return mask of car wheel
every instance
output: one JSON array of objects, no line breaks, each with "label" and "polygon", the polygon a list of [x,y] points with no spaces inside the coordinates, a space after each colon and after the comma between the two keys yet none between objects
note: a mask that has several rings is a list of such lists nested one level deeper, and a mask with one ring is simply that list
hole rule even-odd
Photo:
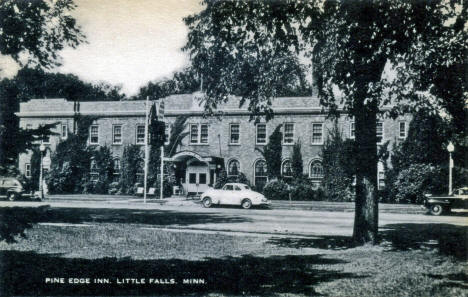
[{"label": "car wheel", "polygon": [[247,209],[251,208],[252,204],[251,200],[249,199],[244,199],[241,204],[241,207],[245,209]]},{"label": "car wheel", "polygon": [[11,201],[15,201],[17,198],[17,194],[13,192],[9,192],[11,193],[8,193],[8,200]]},{"label": "car wheel", "polygon": [[202,203],[205,208],[208,208],[212,206],[212,201],[210,197],[205,197],[204,199],[203,197]]},{"label": "car wheel", "polygon": [[430,213],[433,215],[437,215],[435,216],[441,215],[444,211],[444,209],[442,205],[438,204],[433,204],[435,205],[431,205],[430,209]]}]

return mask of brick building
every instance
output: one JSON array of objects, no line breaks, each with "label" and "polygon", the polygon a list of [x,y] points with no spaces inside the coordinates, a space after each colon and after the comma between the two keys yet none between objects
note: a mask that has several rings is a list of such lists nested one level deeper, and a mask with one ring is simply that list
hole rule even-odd
[{"label": "brick building", "polygon": [[[333,121],[327,120],[317,97],[301,97],[275,98],[272,102],[272,107],[275,113],[274,119],[268,122],[255,123],[249,120],[250,114],[246,108],[239,108],[239,98],[232,98],[217,109],[222,112],[222,117],[203,117],[203,107],[200,106],[195,94],[173,95],[162,99],[165,104],[165,120],[169,130],[178,115],[189,115],[187,123],[188,136],[184,138],[176,153],[166,161],[185,167],[185,177],[182,182],[186,192],[201,192],[214,182],[219,169],[224,166],[229,174],[233,175],[240,171],[255,185],[264,184],[267,180],[265,162],[256,147],[262,148],[268,141],[268,137],[279,124],[283,125],[283,144],[282,171],[284,175],[290,174],[290,160],[294,143],[300,139],[302,146],[302,151],[304,174],[318,184],[322,177],[321,150],[328,133],[333,127]],[[125,145],[134,144],[144,146],[145,101],[96,101],[94,102],[80,102],[79,113],[83,115],[90,115],[98,117],[90,127],[89,145],[106,145],[110,147],[115,157],[115,166],[119,166]],[[34,128],[41,124],[58,123],[56,130],[60,135],[51,137],[45,144],[48,148],[47,154],[54,150],[57,143],[68,136],[74,124],[73,120],[77,107],[74,102],[63,99],[33,99],[20,104],[20,111],[16,114],[20,119],[20,128]],[[380,143],[400,141],[406,137],[410,116],[405,116],[396,120],[388,119],[379,120],[377,124],[377,135]],[[339,118],[338,123],[344,137],[354,138],[354,121],[345,115]],[[30,162],[31,154],[22,154],[19,158],[19,168],[26,176],[31,173]],[[379,164],[379,184],[383,186],[383,165]]]}]

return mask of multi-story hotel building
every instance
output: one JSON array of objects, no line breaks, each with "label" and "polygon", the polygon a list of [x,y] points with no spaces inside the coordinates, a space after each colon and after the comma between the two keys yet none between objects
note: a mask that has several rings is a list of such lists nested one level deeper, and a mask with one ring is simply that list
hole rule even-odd
[{"label": "multi-story hotel building", "polygon": [[[203,117],[203,109],[196,98],[197,94],[175,95],[164,98],[166,127],[170,128],[179,115],[188,115],[187,128],[189,133],[172,157],[166,160],[185,167],[185,177],[182,181],[185,192],[201,192],[214,182],[220,167],[224,165],[229,175],[241,171],[255,186],[266,183],[266,164],[261,154],[255,148],[261,148],[267,144],[269,136],[278,125],[282,124],[283,139],[282,162],[282,171],[285,176],[290,172],[290,161],[294,142],[301,141],[304,173],[317,184],[322,179],[322,164],[321,151],[328,134],[333,127],[333,121],[327,120],[317,97],[283,97],[273,99],[272,105],[275,115],[271,121],[256,123],[249,121],[250,114],[247,108],[239,108],[239,98],[233,97],[226,103],[219,106],[218,111],[223,112],[221,117]],[[97,117],[90,127],[88,143],[94,146],[108,145],[114,154],[116,167],[119,167],[125,145],[134,144],[144,146],[145,101],[96,101],[79,103],[79,114]],[[74,124],[74,116],[77,111],[76,103],[65,99],[33,99],[20,104],[20,111],[16,114],[20,119],[20,128],[34,128],[47,123],[59,123],[56,127],[57,136],[52,136],[45,143],[49,153],[54,150],[59,141],[66,139]],[[384,119],[377,121],[377,136],[379,143],[401,141],[406,137],[410,116],[403,116],[395,120]],[[338,118],[338,125],[344,137],[354,138],[354,120],[345,115]],[[30,154],[20,154],[19,161],[19,168],[26,176],[31,173]],[[382,186],[384,173],[380,163],[379,170],[379,182]]]}]

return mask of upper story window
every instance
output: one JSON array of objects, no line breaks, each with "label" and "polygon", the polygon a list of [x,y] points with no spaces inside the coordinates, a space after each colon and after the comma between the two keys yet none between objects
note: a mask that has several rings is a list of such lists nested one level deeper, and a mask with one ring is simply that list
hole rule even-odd
[{"label": "upper story window", "polygon": [[122,144],[122,125],[113,125],[113,144]]},{"label": "upper story window", "polygon": [[91,125],[90,128],[90,144],[99,144],[99,126],[97,125]]},{"label": "upper story window", "polygon": [[399,122],[399,138],[401,139],[405,139],[407,135],[406,134],[406,122]]},{"label": "upper story window", "polygon": [[256,144],[266,144],[266,124],[262,123],[256,125]]},{"label": "upper story window", "polygon": [[229,160],[228,167],[228,175],[237,176],[239,174],[240,168],[240,164],[238,160],[234,159],[230,161]]},{"label": "upper story window", "polygon": [[190,143],[193,144],[208,144],[208,125],[206,124],[190,124]]},{"label": "upper story window", "polygon": [[230,124],[230,138],[229,143],[232,144],[240,144],[240,124]]},{"label": "upper story window", "polygon": [[61,137],[62,139],[66,139],[68,136],[68,126],[65,122],[65,124],[61,124]]},{"label": "upper story window", "polygon": [[293,144],[294,142],[294,123],[285,123],[284,126],[283,140],[283,144]]},{"label": "upper story window", "polygon": [[136,144],[144,144],[145,142],[145,126],[143,125],[137,125],[136,130]]},{"label": "upper story window", "polygon": [[323,144],[323,123],[312,123],[312,144]]},{"label": "upper story window", "polygon": [[350,138],[353,139],[355,138],[355,122],[351,122],[350,125]]},{"label": "upper story window", "polygon": [[382,122],[377,122],[376,129],[376,133],[377,143],[379,143],[379,144],[383,142],[384,134],[384,123]]},{"label": "upper story window", "polygon": [[282,165],[282,169],[281,170],[282,176],[286,177],[290,177],[292,176],[292,172],[291,161],[289,160],[285,160]]}]

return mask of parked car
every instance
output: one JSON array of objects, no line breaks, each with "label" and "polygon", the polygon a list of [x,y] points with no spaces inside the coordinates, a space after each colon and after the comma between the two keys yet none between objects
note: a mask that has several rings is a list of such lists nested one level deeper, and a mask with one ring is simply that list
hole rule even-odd
[{"label": "parked car", "polygon": [[465,187],[454,190],[451,195],[442,195],[434,196],[430,194],[425,195],[424,207],[427,208],[430,213],[434,215],[439,215],[450,212],[452,208],[461,209],[468,209],[468,187]]},{"label": "parked car", "polygon": [[17,200],[17,199],[21,198],[24,193],[24,189],[21,183],[16,178],[12,177],[0,177],[0,197],[2,198],[6,198],[11,201]]},{"label": "parked car", "polygon": [[210,207],[214,204],[221,205],[240,205],[242,208],[247,209],[253,206],[269,206],[271,202],[260,193],[253,191],[248,185],[240,183],[226,183],[222,189],[217,189],[211,188],[207,190],[201,194],[200,198],[204,207]]}]

